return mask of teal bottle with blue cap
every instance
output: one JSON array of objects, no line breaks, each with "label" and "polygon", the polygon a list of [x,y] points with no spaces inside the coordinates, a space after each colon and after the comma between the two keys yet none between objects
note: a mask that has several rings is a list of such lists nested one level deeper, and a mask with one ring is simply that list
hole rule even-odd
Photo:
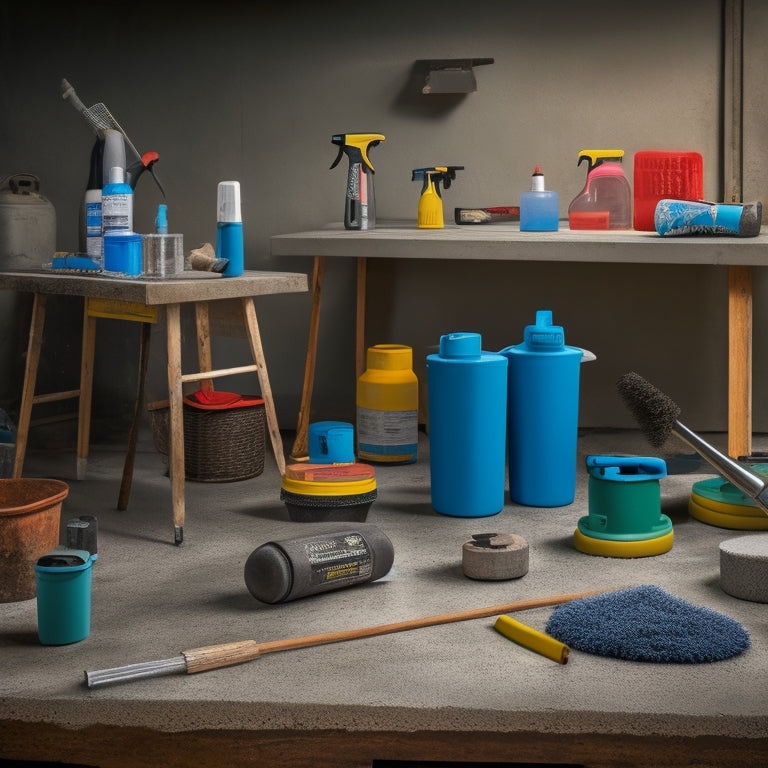
[{"label": "teal bottle with blue cap", "polygon": [[553,324],[551,310],[538,310],[535,324],[525,327],[523,343],[503,349],[500,354],[508,360],[508,391],[507,414],[509,489],[511,501],[527,506],[546,507],[564,506],[573,502],[575,496],[577,449],[580,364],[596,358],[591,352],[564,344],[564,328]]},{"label": "teal bottle with blue cap", "polygon": [[507,359],[501,355],[482,351],[482,341],[479,333],[457,332],[441,336],[439,353],[428,355],[426,361],[429,419],[429,448],[432,507],[440,514],[459,517],[479,517],[495,515],[503,509],[505,489],[505,436],[507,385]]}]

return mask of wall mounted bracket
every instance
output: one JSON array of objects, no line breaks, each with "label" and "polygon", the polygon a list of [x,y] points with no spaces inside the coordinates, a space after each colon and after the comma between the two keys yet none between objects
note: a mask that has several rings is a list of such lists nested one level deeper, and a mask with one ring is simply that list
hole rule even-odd
[{"label": "wall mounted bracket", "polygon": [[478,90],[473,68],[475,66],[495,63],[493,58],[471,58],[463,59],[416,60],[413,73],[418,74],[418,80],[421,84],[421,94],[468,93]]}]

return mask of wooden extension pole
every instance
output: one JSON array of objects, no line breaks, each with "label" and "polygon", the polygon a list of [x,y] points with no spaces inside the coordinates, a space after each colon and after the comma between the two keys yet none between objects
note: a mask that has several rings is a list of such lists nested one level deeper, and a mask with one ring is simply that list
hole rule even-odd
[{"label": "wooden extension pole", "polygon": [[555,605],[616,590],[609,589],[559,595],[518,601],[499,605],[444,614],[364,628],[325,633],[261,643],[249,640],[209,646],[183,651],[180,657],[159,661],[147,662],[116,668],[86,673],[86,683],[91,687],[146,677],[185,672],[189,674],[230,666],[253,660],[266,653],[303,648],[411,630],[431,626],[499,615],[519,611]]}]

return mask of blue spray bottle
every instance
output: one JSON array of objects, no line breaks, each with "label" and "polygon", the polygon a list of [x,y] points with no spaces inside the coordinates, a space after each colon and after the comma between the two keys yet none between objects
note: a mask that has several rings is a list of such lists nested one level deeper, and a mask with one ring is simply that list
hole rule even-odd
[{"label": "blue spray bottle", "polygon": [[433,508],[441,514],[460,517],[478,517],[494,515],[503,510],[505,487],[505,454],[507,375],[507,359],[501,355],[482,351],[480,334],[459,332],[441,336],[439,353],[429,355],[426,360],[428,393],[431,496]]},{"label": "blue spray bottle", "polygon": [[563,327],[552,325],[552,311],[541,310],[536,313],[536,324],[525,327],[523,343],[499,351],[509,362],[508,377],[507,429],[510,497],[512,501],[528,506],[547,507],[564,506],[573,502],[575,494],[577,458],[579,381],[580,363],[596,359],[593,354],[580,348],[565,345]]},{"label": "blue spray bottle", "polygon": [[218,183],[217,212],[217,240],[216,255],[217,259],[227,259],[228,263],[222,274],[225,278],[242,275],[244,270],[244,253],[243,230],[241,212],[240,185],[239,181],[223,181]]}]

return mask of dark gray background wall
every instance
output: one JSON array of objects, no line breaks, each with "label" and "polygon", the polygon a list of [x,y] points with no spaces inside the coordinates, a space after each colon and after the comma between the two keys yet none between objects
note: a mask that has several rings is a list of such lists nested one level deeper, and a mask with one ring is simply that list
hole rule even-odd
[{"label": "dark gray background wall", "polygon": [[[247,268],[311,272],[311,259],[274,260],[269,254],[270,235],[322,227],[343,217],[344,164],[331,171],[333,132],[374,131],[387,137],[373,152],[378,218],[415,220],[420,186],[411,181],[411,169],[439,163],[466,166],[444,198],[446,212],[457,206],[517,204],[536,163],[544,167],[548,187],[560,193],[561,216],[585,179],[576,154],[587,147],[623,147],[631,182],[633,154],[642,149],[695,150],[704,156],[706,197],[723,199],[723,117],[729,86],[724,74],[724,13],[734,5],[728,0],[650,1],[631,4],[599,1],[530,3],[448,0],[437,5],[391,2],[385,4],[291,3],[82,3],[45,9],[14,2],[0,9],[0,174],[34,173],[57,212],[57,249],[77,250],[79,216],[93,136],[85,121],[59,95],[60,80],[67,77],[87,105],[105,102],[140,151],[158,151],[157,172],[167,191],[171,231],[183,233],[187,250],[216,238],[216,183],[227,178],[241,181]],[[687,423],[704,430],[725,430],[727,419],[727,300],[725,268],[636,267],[622,264],[618,245],[615,265],[370,264],[368,344],[394,342],[413,345],[417,369],[443,332],[477,330],[490,350],[519,342],[538,308],[552,309],[570,344],[591,349],[599,358],[582,369],[581,421],[584,426],[627,427],[634,424],[614,393],[614,381],[628,369],[643,373],[683,405]],[[354,264],[332,260],[328,265],[312,419],[351,419],[354,414]],[[281,427],[294,428],[301,393],[311,296],[299,294],[258,299],[257,306]],[[757,0],[746,1],[745,200],[765,193],[765,88],[760,66],[768,15]],[[129,324],[99,321],[94,407],[101,414],[129,415],[135,388],[138,329]],[[496,63],[476,68],[478,91],[459,98],[421,95],[410,86],[410,70],[417,59],[494,57]],[[59,308],[55,331],[63,336],[41,374],[59,382],[76,374],[80,317],[76,307]],[[755,427],[765,430],[768,414],[759,395],[766,375],[762,309],[767,288],[758,274],[755,289]],[[147,174],[137,185],[135,230],[151,231],[160,194]],[[214,341],[214,358],[241,365],[239,340]],[[149,398],[162,398],[165,372],[152,365]],[[245,375],[218,387],[254,392],[255,383]],[[152,345],[163,344],[162,329],[156,329]]]}]

